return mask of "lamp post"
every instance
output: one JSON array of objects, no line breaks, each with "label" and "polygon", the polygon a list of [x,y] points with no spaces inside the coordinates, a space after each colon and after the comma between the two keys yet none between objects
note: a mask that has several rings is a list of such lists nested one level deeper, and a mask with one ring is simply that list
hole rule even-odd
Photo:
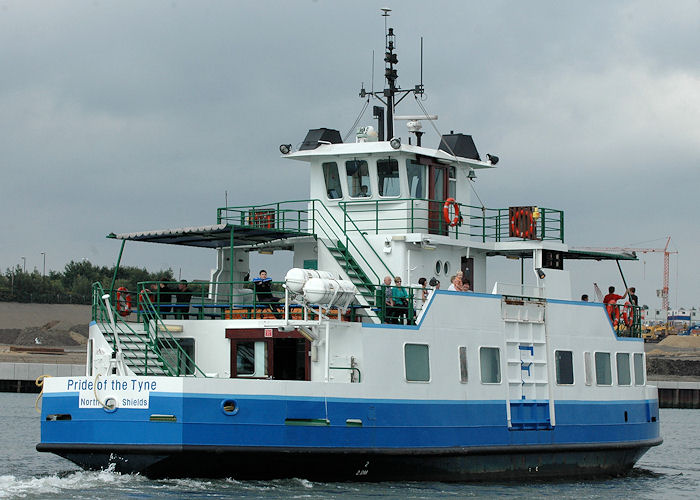
[{"label": "lamp post", "polygon": [[43,270],[42,277],[46,276],[45,275],[46,265],[46,252],[41,252],[41,253],[43,257]]},{"label": "lamp post", "polygon": [[26,273],[26,257],[22,256],[21,258],[23,261],[23,273]]}]

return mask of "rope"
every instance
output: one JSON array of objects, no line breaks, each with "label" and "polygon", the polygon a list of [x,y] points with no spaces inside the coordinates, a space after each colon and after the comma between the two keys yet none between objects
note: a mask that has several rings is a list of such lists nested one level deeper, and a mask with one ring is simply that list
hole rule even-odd
[{"label": "rope", "polygon": [[101,405],[103,409],[108,410],[113,410],[114,408],[115,407],[110,407],[105,404],[99,397],[97,393],[97,383],[100,376],[99,372],[95,378],[93,385],[93,390],[95,398],[100,405]]},{"label": "rope", "polygon": [[52,376],[47,374],[43,374],[36,378],[35,383],[36,386],[41,388],[41,390],[35,401],[35,411],[40,414],[42,412],[39,408],[39,402],[41,399],[43,395],[43,389],[44,379],[52,377]]},{"label": "rope", "polygon": [[351,127],[343,138],[343,142],[346,142],[350,136],[356,128],[363,116],[369,104],[369,99],[368,97],[360,113],[355,121]]}]

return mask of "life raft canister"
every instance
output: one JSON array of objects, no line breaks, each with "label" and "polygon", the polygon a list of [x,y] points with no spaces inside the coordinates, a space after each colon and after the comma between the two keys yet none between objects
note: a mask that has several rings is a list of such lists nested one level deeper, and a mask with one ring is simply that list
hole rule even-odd
[{"label": "life raft canister", "polygon": [[[448,198],[445,202],[443,206],[443,215],[444,219],[449,226],[453,227],[459,224],[460,220],[460,211],[459,207],[454,198]],[[450,218],[450,207],[452,207],[454,212],[454,217]]]},{"label": "life raft canister", "polygon": [[[535,229],[535,223],[532,211],[523,209],[521,208],[520,210],[516,211],[510,221],[511,227],[511,232],[515,237],[524,238],[530,238],[533,236]],[[523,225],[521,221],[524,217],[525,220],[524,229],[520,229]]]},{"label": "life raft canister", "polygon": [[123,287],[118,287],[116,295],[116,308],[118,313],[122,316],[126,316],[130,314],[132,309],[132,300],[131,296],[128,292],[127,288]]}]

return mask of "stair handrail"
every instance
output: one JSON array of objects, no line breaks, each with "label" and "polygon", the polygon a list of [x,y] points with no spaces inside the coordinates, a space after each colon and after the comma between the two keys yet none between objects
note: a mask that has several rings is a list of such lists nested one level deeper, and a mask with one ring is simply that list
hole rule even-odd
[{"label": "stair handrail", "polygon": [[[317,199],[311,199],[313,212],[315,217],[317,213],[321,221],[327,225],[332,232],[332,227],[316,206],[316,201],[323,208],[330,219],[334,222],[338,229],[345,238],[345,248],[349,253],[351,244],[354,249],[364,262],[377,280],[377,285],[381,284],[382,279],[377,273],[354,242],[349,236],[348,233],[333,216],[323,202]],[[390,276],[395,276],[391,271],[386,264],[366,238],[364,234],[359,229],[352,218],[348,217],[344,209],[341,208],[344,214],[344,220],[349,220],[358,234],[374,254]],[[333,236],[340,241],[340,239],[334,231]]]},{"label": "stair handrail", "polygon": [[[111,332],[111,326],[105,321],[108,314],[108,312],[103,301],[99,299],[104,295],[102,284],[96,281],[93,285],[93,320],[100,323],[103,332]],[[160,348],[157,341],[158,339],[157,330],[154,338],[151,335],[149,327],[144,321],[148,342],[144,342],[146,349],[155,355],[163,370],[168,376],[179,376],[180,372],[179,367],[174,367],[161,356]],[[141,340],[141,338],[121,316],[115,309],[115,307],[110,301],[110,305],[115,321],[115,325],[119,330],[119,335],[131,341],[135,338]],[[197,371],[206,378],[206,375],[194,362],[170,333],[162,322],[160,321],[164,331],[169,335],[169,347],[176,346],[179,355],[184,355],[195,371],[195,377]],[[142,302],[148,300],[147,305],[144,309],[144,314],[147,314],[147,308],[155,313],[155,308],[149,298],[144,296],[148,295],[142,292],[141,297]],[[148,357],[145,357],[143,366],[147,375],[148,367]],[[123,345],[124,341],[122,339],[122,351],[133,352],[134,350]],[[110,333],[114,336],[114,332]]]},{"label": "stair handrail", "polygon": [[[141,319],[147,334],[152,349],[158,356],[160,361],[171,370],[173,370],[176,377],[181,375],[179,365],[174,369],[170,365],[162,356],[160,350],[159,340],[167,342],[169,348],[175,348],[179,356],[182,355],[187,362],[186,364],[192,367],[194,377],[198,371],[204,377],[208,377],[198,366],[182,347],[175,337],[171,334],[167,326],[163,322],[154,305],[143,283],[138,283],[139,295],[139,303],[142,304],[141,311]],[[159,337],[159,332],[165,332],[166,336],[165,339]],[[151,336],[151,326],[155,325],[155,330]]]}]

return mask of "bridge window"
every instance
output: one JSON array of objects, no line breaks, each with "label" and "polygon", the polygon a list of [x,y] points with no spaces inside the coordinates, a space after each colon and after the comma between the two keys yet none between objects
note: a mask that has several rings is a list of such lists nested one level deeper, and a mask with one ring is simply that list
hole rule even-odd
[{"label": "bridge window", "polygon": [[429,346],[424,344],[404,344],[405,364],[405,372],[406,380],[412,382],[428,382],[430,379],[429,354]]},{"label": "bridge window", "polygon": [[379,195],[385,197],[396,197],[400,196],[399,170],[397,160],[393,159],[386,159],[382,160],[377,160],[378,186]]},{"label": "bridge window", "polygon": [[630,362],[629,353],[616,353],[617,379],[618,385],[631,385]]},{"label": "bridge window", "polygon": [[322,164],[328,199],[335,199],[342,198],[343,195],[339,177],[337,164],[334,162],[327,162]]},{"label": "bridge window", "polygon": [[367,197],[371,196],[371,192],[369,172],[367,161],[363,160],[351,160],[346,162],[347,183],[350,197],[356,198],[361,197]]},{"label": "bridge window", "polygon": [[556,377],[556,383],[562,385],[570,385],[574,384],[573,359],[572,351],[555,351]]},{"label": "bridge window", "polygon": [[634,353],[633,360],[634,358],[634,365],[635,385],[644,385],[645,381],[644,358],[644,353]]},{"label": "bridge window", "polygon": [[481,383],[501,383],[500,357],[500,349],[496,347],[480,347],[480,363]]},{"label": "bridge window", "polygon": [[595,359],[596,381],[597,385],[612,385],[611,362],[610,353],[602,352],[595,352]]},{"label": "bridge window", "polygon": [[409,193],[409,197],[412,198],[424,199],[426,190],[426,167],[413,160],[407,160],[407,173]]},{"label": "bridge window", "polygon": [[464,346],[459,346],[459,355],[460,377],[460,382],[465,383],[469,382],[468,381],[467,358],[467,348]]}]

